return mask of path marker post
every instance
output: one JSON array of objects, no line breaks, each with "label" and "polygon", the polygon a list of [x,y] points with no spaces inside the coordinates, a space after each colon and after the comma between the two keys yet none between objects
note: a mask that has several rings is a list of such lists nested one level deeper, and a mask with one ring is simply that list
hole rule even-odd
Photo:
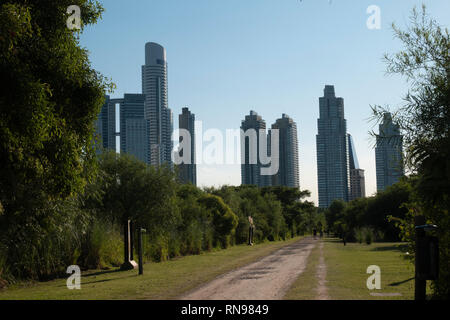
[{"label": "path marker post", "polygon": [[438,278],[439,270],[439,257],[438,238],[426,233],[436,230],[438,227],[435,225],[431,225],[425,224],[425,220],[424,216],[415,216],[415,250],[416,248],[415,257],[415,300],[426,300],[426,280],[435,280]]},{"label": "path marker post", "polygon": [[124,224],[124,262],[121,267],[121,270],[129,270],[137,268],[137,263],[133,260],[131,258],[132,254],[131,252],[132,248],[131,241],[131,231],[130,233],[131,222],[130,220],[126,220]]}]

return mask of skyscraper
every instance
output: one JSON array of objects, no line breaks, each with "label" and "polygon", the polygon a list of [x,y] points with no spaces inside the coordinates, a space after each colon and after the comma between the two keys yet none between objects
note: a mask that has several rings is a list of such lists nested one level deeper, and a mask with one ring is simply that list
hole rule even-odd
[{"label": "skyscraper", "polygon": [[400,133],[400,129],[398,125],[393,123],[391,114],[386,112],[383,116],[383,121],[379,126],[379,134],[376,139],[376,146],[375,150],[376,158],[376,169],[377,191],[382,191],[399,181],[399,180],[404,174],[402,150],[403,146],[403,138]]},{"label": "skyscraper", "polygon": [[144,115],[147,123],[148,137],[149,141],[148,146],[148,155],[149,163],[153,165],[159,165],[165,163],[172,165],[172,160],[171,156],[173,145],[172,138],[173,126],[172,113],[168,106],[167,64],[165,50],[161,45],[151,42],[145,44],[145,65],[142,66],[142,91],[145,96],[144,109]]},{"label": "skyscraper", "polygon": [[[106,95],[105,98],[105,102],[102,107],[97,119],[95,123],[96,134],[98,138],[95,145],[100,146],[104,149],[116,150],[116,119],[115,108],[117,101],[116,99],[110,99],[110,96]],[[97,148],[97,152],[99,152],[101,148]]]},{"label": "skyscraper", "polygon": [[[147,127],[144,118],[144,95],[140,94],[125,94],[123,98],[110,99],[108,95],[103,106],[96,122],[96,132],[100,137],[101,141],[96,142],[102,145],[103,148],[130,154],[142,161],[147,163]],[[116,137],[120,137],[120,144],[116,144]],[[119,125],[116,129],[116,121],[119,121]],[[119,116],[116,116],[117,110],[119,111]],[[117,146],[120,146],[120,150],[116,149]]]},{"label": "skyscraper", "polygon": [[[270,184],[270,180],[269,176],[261,176],[261,169],[262,165],[259,156],[259,149],[262,143],[267,143],[266,128],[266,122],[254,111],[250,111],[250,114],[245,116],[245,120],[242,121],[241,128],[245,134],[241,143],[244,152],[241,165],[241,180],[243,185],[249,185],[266,186]],[[262,141],[260,144],[260,130],[262,130]]]},{"label": "skyscraper", "polygon": [[319,200],[319,207],[324,208],[328,207],[334,199],[340,199],[348,202],[349,190],[349,164],[348,141],[346,129],[346,121],[344,117],[344,99],[335,96],[334,86],[326,85],[324,91],[324,96],[319,98],[319,102],[320,116],[318,120],[318,135],[316,136],[317,154],[317,167]]},{"label": "skyscraper", "polygon": [[[272,176],[272,185],[278,185],[300,188],[299,177],[298,147],[297,128],[296,123],[287,114],[282,114],[282,118],[276,120],[276,121],[270,128],[279,130],[279,172]],[[271,144],[270,149],[274,148]],[[270,137],[271,133],[269,133],[269,141]]]},{"label": "skyscraper", "polygon": [[348,141],[349,159],[350,181],[350,187],[349,200],[353,200],[359,198],[365,197],[365,181],[364,170],[359,167],[356,151],[354,143],[352,136],[348,133]]},{"label": "skyscraper", "polygon": [[120,102],[120,152],[130,154],[144,162],[148,162],[148,148],[147,125],[144,116],[144,106],[145,96],[142,94],[124,94],[124,98]]},{"label": "skyscraper", "polygon": [[[190,164],[183,163],[179,165],[179,178],[182,183],[187,183],[189,182],[196,186],[196,176],[195,149],[195,115],[191,113],[187,107],[186,108],[182,108],[182,112],[179,116],[179,129],[184,129],[188,131],[191,139],[190,142]],[[181,150],[182,153],[185,150]],[[181,143],[181,136],[180,141]]]}]

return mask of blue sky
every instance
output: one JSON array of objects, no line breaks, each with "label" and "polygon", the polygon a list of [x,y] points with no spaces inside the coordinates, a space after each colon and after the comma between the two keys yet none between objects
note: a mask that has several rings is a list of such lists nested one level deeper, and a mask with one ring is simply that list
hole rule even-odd
[{"label": "blue sky", "polygon": [[[391,22],[403,28],[408,22],[411,9],[425,3],[430,14],[446,27],[450,21],[450,0],[419,1],[407,0],[153,0],[102,0],[105,12],[99,24],[87,28],[81,37],[81,44],[89,50],[93,67],[113,80],[118,87],[111,97],[119,97],[126,93],[141,93],[141,66],[144,62],[144,46],[146,42],[157,42],[165,47],[167,53],[169,106],[174,114],[174,127],[178,128],[178,115],[186,105],[196,114],[196,119],[203,121],[203,129],[216,128],[223,131],[239,127],[241,121],[250,110],[256,110],[269,126],[285,112],[296,121],[298,129],[301,188],[311,190],[311,199],[317,203],[317,185],[315,136],[317,132],[318,98],[322,95],[325,84],[335,85],[336,95],[344,98],[348,131],[353,136],[361,168],[366,170],[366,192],[368,196],[376,191],[375,158],[372,141],[368,133],[374,124],[368,121],[372,104],[399,106],[408,87],[404,79],[394,76],[386,76],[383,54],[397,52],[401,47],[399,41],[393,38]],[[200,165],[198,169],[198,185],[240,185],[240,165]],[[369,30],[365,24],[370,15],[365,12],[371,4],[381,8],[381,30]]]}]

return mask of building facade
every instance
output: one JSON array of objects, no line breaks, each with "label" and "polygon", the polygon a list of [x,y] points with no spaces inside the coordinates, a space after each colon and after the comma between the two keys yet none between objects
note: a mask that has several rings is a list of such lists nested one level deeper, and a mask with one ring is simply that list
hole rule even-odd
[{"label": "building facade", "polygon": [[[193,185],[197,185],[196,171],[195,150],[195,115],[191,113],[187,107],[186,108],[182,108],[182,112],[179,116],[179,129],[183,129],[188,131],[190,136],[190,163],[181,163],[178,167],[179,180],[183,183],[192,183]],[[180,151],[180,156],[182,156],[183,150]],[[180,135],[180,143],[182,139]]]},{"label": "building facade", "polygon": [[[110,97],[106,95],[106,101],[103,106],[95,125],[97,134],[100,140],[97,145],[101,144],[103,148],[113,150],[117,152],[130,154],[144,162],[148,162],[147,155],[147,128],[144,116],[144,95],[140,94],[125,94],[123,98],[110,99]],[[120,143],[116,143],[117,136]],[[116,129],[117,120],[119,123]],[[97,149],[98,153],[102,150]],[[120,116],[116,117],[117,113]]]},{"label": "building facade", "polygon": [[324,96],[319,98],[319,104],[320,116],[318,120],[318,133],[316,137],[317,168],[319,203],[319,207],[326,208],[337,198],[348,202],[349,194],[349,161],[348,142],[346,122],[344,115],[344,100],[340,97],[336,97],[334,86],[326,85],[324,91]]},{"label": "building facade", "polygon": [[151,42],[145,44],[145,65],[142,66],[142,91],[145,96],[144,107],[144,115],[146,122],[148,133],[148,147],[147,152],[148,162],[152,165],[160,165],[167,162],[171,167],[173,166],[172,155],[173,144],[172,140],[173,124],[172,113],[168,106],[168,91],[167,70],[166,51],[161,45]]},{"label": "building facade", "polygon": [[[282,113],[282,117],[273,124],[271,128],[279,130],[279,168],[278,173],[272,176],[271,184],[275,186],[283,186],[299,188],[300,187],[299,174],[298,142],[297,131],[297,124],[287,115]],[[272,150],[273,146],[271,144],[270,149]],[[271,135],[269,132],[269,142]]]},{"label": "building facade", "polygon": [[244,133],[244,135],[241,139],[241,149],[243,153],[241,157],[241,181],[242,185],[256,185],[261,187],[270,185],[270,177],[261,175],[261,169],[263,165],[261,164],[259,156],[261,143],[267,143],[266,124],[264,120],[254,111],[250,111],[250,114],[245,116],[245,118],[241,123],[241,129]]},{"label": "building facade", "polygon": [[355,145],[352,136],[348,133],[348,140],[349,160],[350,184],[349,201],[359,198],[365,197],[365,177],[364,170],[359,167],[359,163],[357,157]]},{"label": "building facade", "polygon": [[388,187],[398,182],[401,177],[404,176],[403,157],[402,153],[403,145],[403,138],[400,132],[399,126],[393,123],[391,114],[386,112],[383,116],[383,120],[379,127],[379,134],[376,138],[376,146],[375,150],[376,160],[376,169],[377,191],[383,191]]},{"label": "building facade", "polygon": [[147,125],[144,116],[144,108],[145,96],[142,94],[124,94],[124,98],[120,102],[120,152],[129,154],[144,162],[148,163],[148,146]]},{"label": "building facade", "polygon": [[95,124],[96,144],[96,148],[98,154],[103,149],[116,150],[116,138],[117,134],[116,127],[116,99],[110,99],[110,96],[106,95],[105,98],[105,102],[102,107]]}]

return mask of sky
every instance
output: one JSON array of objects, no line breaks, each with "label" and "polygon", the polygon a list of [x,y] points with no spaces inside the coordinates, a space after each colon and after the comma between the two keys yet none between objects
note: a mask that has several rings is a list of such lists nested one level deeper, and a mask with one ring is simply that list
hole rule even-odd
[{"label": "sky", "polygon": [[[261,115],[269,128],[285,112],[297,123],[299,148],[300,187],[311,191],[310,201],[317,203],[316,135],[319,112],[319,100],[325,85],[335,85],[336,96],[343,97],[348,132],[353,136],[360,167],[365,170],[367,197],[376,192],[376,178],[374,142],[368,131],[378,128],[370,119],[372,105],[388,106],[393,110],[402,104],[402,99],[409,87],[406,80],[396,75],[386,75],[386,65],[382,58],[385,53],[395,53],[402,49],[401,42],[393,37],[392,22],[403,29],[407,26],[412,8],[425,4],[429,13],[443,26],[450,27],[450,1],[444,0],[240,0],[102,0],[105,11],[101,20],[95,25],[87,27],[81,36],[81,45],[88,49],[93,67],[114,82],[117,87],[111,98],[122,97],[124,93],[142,93],[141,67],[144,63],[144,47],[146,42],[156,42],[165,47],[168,61],[168,100],[174,116],[174,128],[178,128],[178,116],[186,105],[202,123],[203,131],[214,128],[224,133],[228,129],[239,129],[242,120],[252,109]],[[209,165],[197,165],[197,181],[199,186],[241,185],[240,165]],[[369,29],[366,22],[373,14],[366,9],[375,4],[380,10],[380,29]]]}]

